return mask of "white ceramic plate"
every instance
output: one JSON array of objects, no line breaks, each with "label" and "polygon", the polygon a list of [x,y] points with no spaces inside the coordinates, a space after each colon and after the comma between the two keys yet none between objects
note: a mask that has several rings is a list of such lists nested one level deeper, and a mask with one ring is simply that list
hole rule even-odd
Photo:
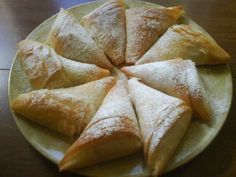
[{"label": "white ceramic plate", "polygon": [[[196,119],[192,120],[190,127],[183,141],[179,147],[175,156],[169,165],[167,171],[171,170],[187,162],[200,153],[204,149],[205,149],[217,134],[221,128],[227,116],[229,110],[232,97],[232,80],[230,70],[227,65],[220,65],[216,66],[206,66],[197,68],[206,86],[214,112],[214,117],[210,126]],[[61,136],[47,129],[29,121],[21,118],[21,117],[12,113],[15,120],[20,130],[33,147],[52,162],[57,163],[63,156],[68,147],[72,144],[73,140]],[[103,163],[80,171],[77,173],[92,176],[113,176],[111,177],[120,176],[126,177],[143,176],[147,176],[148,174],[143,161],[142,154],[140,153],[106,163]],[[17,52],[12,66],[9,78],[9,99],[10,103],[17,95],[30,91],[32,89],[27,81],[18,61],[17,62],[18,54]],[[46,40],[47,35],[56,16],[52,16],[36,28],[27,38],[42,42]],[[103,3],[105,1],[97,1],[91,3],[75,6],[69,9],[78,19],[85,15]],[[143,1],[131,0],[126,1],[128,7],[159,6],[156,4],[148,3]],[[206,33],[202,28],[192,21],[186,18],[182,22],[190,25],[196,29],[200,30]]]}]

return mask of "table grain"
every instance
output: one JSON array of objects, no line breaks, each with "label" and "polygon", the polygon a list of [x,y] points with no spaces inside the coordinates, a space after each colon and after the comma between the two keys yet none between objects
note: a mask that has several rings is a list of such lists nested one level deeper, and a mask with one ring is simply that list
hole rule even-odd
[{"label": "table grain", "polygon": [[[32,148],[19,131],[10,113],[8,102],[7,90],[9,70],[16,51],[16,43],[23,39],[36,27],[42,22],[58,11],[61,7],[65,8],[82,3],[89,2],[89,0],[0,0],[0,177],[75,177],[76,175],[67,172],[59,174],[57,166],[49,161]],[[234,86],[236,82],[236,0],[148,0],[152,2],[167,6],[177,5],[179,4],[184,6],[188,17],[189,17],[198,23],[211,34],[216,41],[232,56],[231,67]],[[164,177],[236,177],[236,112],[235,108],[236,104],[236,100],[233,98],[231,109],[226,122],[223,128],[213,142],[201,154],[185,165],[164,175]]]}]

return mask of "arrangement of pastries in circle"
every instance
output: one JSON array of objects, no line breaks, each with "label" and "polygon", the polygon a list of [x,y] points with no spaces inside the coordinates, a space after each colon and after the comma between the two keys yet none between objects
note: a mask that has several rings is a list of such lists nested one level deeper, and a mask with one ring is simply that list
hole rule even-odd
[{"label": "arrangement of pastries in circle", "polygon": [[[185,13],[182,6],[167,7],[153,7],[127,8],[123,0],[110,0],[80,19],[75,18],[71,12],[61,9],[52,25],[47,39],[44,44],[39,42],[26,39],[18,44],[19,54],[18,58],[22,68],[33,90],[27,93],[21,94],[12,101],[11,106],[14,112],[29,120],[39,124],[67,137],[76,137],[77,139],[67,151],[59,163],[60,171],[68,170],[73,171],[142,151],[150,176],[160,176],[164,171],[184,135],[193,116],[208,124],[212,119],[212,110],[204,84],[197,70],[197,65],[207,65],[224,64],[229,62],[230,56],[211,38],[205,34],[185,24],[181,24],[181,18]],[[111,69],[119,69],[127,76],[122,79],[111,75]]]}]

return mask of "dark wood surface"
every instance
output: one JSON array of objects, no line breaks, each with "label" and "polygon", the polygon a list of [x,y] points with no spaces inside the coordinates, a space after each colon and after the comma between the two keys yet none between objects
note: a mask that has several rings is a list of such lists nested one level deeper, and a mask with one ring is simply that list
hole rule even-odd
[{"label": "dark wood surface", "polygon": [[[73,5],[88,2],[88,0],[21,0],[0,0],[0,177],[69,177],[77,176],[69,173],[59,173],[57,167],[34,150],[24,138],[18,129],[10,113],[8,104],[7,89],[8,76],[10,68],[16,49],[16,43],[23,39],[36,27],[42,22],[55,13],[62,7],[67,8]],[[179,4],[184,5],[188,16],[198,23],[210,33],[221,46],[229,52],[232,57],[231,66],[234,85],[236,84],[236,64],[235,60],[236,56],[236,0],[158,0],[148,0],[154,2],[168,6]],[[236,124],[235,113],[236,100],[233,99],[230,113],[224,127],[216,138],[204,152],[185,165],[163,176],[165,177],[236,177]]]}]

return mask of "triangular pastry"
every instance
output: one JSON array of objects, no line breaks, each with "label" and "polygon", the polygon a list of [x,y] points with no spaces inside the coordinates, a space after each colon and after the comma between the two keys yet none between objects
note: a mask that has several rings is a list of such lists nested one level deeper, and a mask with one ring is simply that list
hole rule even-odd
[{"label": "triangular pastry", "polygon": [[176,59],[172,60],[150,63],[146,64],[127,67],[121,69],[129,76],[140,78],[142,82],[156,89],[166,93],[172,96],[182,99],[191,105],[193,109],[195,114],[199,117],[204,120],[210,120],[212,116],[212,111],[206,91],[202,81],[199,75],[196,67],[194,63],[190,60]]},{"label": "triangular pastry", "polygon": [[95,64],[100,67],[108,69],[111,68],[111,63],[107,58],[104,53],[96,44],[85,29],[84,29],[73,15],[67,11],[61,9],[57,16],[55,21],[52,26],[48,36],[47,43],[51,45],[55,50],[58,54],[70,59],[71,59],[85,63]]},{"label": "triangular pastry", "polygon": [[55,88],[62,88],[74,86],[83,84],[92,81],[100,79],[104,77],[109,76],[109,71],[98,67],[95,65],[82,63],[70,60],[60,56],[55,53],[54,49],[48,46],[41,43],[29,40],[23,40],[18,44],[19,54],[19,60],[21,64],[22,68],[30,82],[31,86],[35,89],[39,89],[46,88],[50,89]]},{"label": "triangular pastry", "polygon": [[182,16],[184,12],[182,6],[177,6],[168,8],[162,7],[156,7],[132,8],[126,10],[126,19],[127,35],[126,58],[126,63],[132,64],[142,57],[143,55],[156,41],[169,27],[176,23],[180,16]]},{"label": "triangular pastry", "polygon": [[187,25],[175,25],[169,28],[167,32],[151,47],[151,49],[146,52],[141,59],[136,62],[136,64],[140,64],[153,62],[157,61],[166,60],[177,58],[190,59],[194,61],[197,65],[212,64],[220,64],[229,62],[230,58],[229,54],[222,49],[214,40],[201,32],[195,30],[191,27]]},{"label": "triangular pastry", "polygon": [[87,126],[81,135],[75,143],[69,148],[64,157],[59,164],[60,170],[75,170],[92,165],[105,161],[128,155],[138,151],[141,147],[141,139],[138,124],[135,113],[133,109],[131,101],[129,97],[127,89],[126,82],[120,80],[110,91],[105,98],[101,106],[95,116]]},{"label": "triangular pastry", "polygon": [[19,95],[16,99],[14,99],[11,105],[14,112],[18,113],[22,115],[26,118],[51,129],[55,131],[63,134],[68,136],[72,136],[76,134],[80,134],[85,127],[91,119],[95,114],[102,102],[104,98],[108,92],[115,83],[115,79],[112,77],[108,77],[97,81],[94,81],[80,86],[61,89],[55,89],[49,90],[45,89],[34,91],[27,93]]},{"label": "triangular pastry", "polygon": [[134,79],[128,81],[129,90],[138,118],[141,130],[143,137],[144,155],[147,166],[151,176],[159,176],[163,171],[168,164],[169,161],[174,154],[175,150],[182,138],[186,131],[188,126],[191,119],[191,108],[183,101],[174,97],[169,96],[163,93],[149,87],[143,84]]},{"label": "triangular pastry", "polygon": [[110,60],[110,61],[116,65],[118,65],[124,62],[125,56],[126,39],[125,16],[125,4],[123,0],[110,0],[87,15],[82,18],[81,23],[88,31],[99,47],[103,50],[106,55]]}]

